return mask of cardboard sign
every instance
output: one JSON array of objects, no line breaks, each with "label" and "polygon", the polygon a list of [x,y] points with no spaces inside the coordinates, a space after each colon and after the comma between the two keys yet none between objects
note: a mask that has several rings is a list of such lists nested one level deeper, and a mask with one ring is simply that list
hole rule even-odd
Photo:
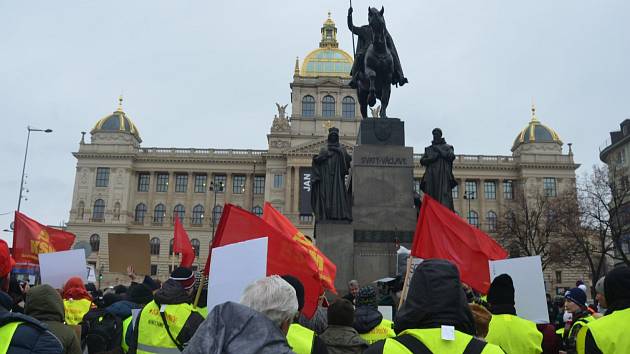
[{"label": "cardboard sign", "polygon": [[149,236],[148,234],[117,234],[109,233],[108,238],[109,262],[109,271],[113,272],[126,274],[128,266],[132,266],[137,274],[150,274],[150,266],[151,262]]},{"label": "cardboard sign", "polygon": [[38,254],[42,284],[47,284],[57,289],[61,289],[67,280],[72,277],[80,277],[85,283],[87,280],[85,253],[83,249],[71,250],[58,252]]},{"label": "cardboard sign", "polygon": [[210,310],[216,305],[229,301],[236,302],[240,301],[243,291],[247,286],[260,279],[266,277],[267,265],[267,259],[268,237],[255,239],[219,247],[212,249],[208,289],[207,308]]},{"label": "cardboard sign", "polygon": [[515,290],[515,305],[517,316],[527,319],[536,323],[549,323],[543,274],[540,256],[533,256],[531,257],[524,257],[507,259],[494,261],[489,261],[490,273],[491,280],[502,274],[508,274],[512,278]]},{"label": "cardboard sign", "polygon": [[407,267],[402,291],[401,292],[400,301],[398,307],[399,309],[402,305],[406,298],[408,293],[410,282],[416,267],[421,263],[422,263],[423,259],[409,256],[407,260]]}]

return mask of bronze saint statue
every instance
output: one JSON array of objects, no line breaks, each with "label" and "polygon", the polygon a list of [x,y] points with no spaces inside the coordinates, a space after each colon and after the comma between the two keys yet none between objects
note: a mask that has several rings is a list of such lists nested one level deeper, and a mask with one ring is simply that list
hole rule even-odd
[{"label": "bronze saint statue", "polygon": [[350,200],[345,182],[346,176],[349,172],[351,157],[343,146],[339,142],[339,130],[334,127],[330,128],[326,147],[322,147],[319,154],[314,156],[312,162],[311,189],[311,205],[317,221],[335,220],[336,221],[352,221]]},{"label": "bronze saint statue", "polygon": [[453,164],[455,157],[453,146],[446,143],[442,135],[441,129],[436,128],[432,131],[433,139],[431,146],[426,147],[420,162],[426,169],[420,185],[421,190],[450,209],[454,210],[452,195],[452,190],[457,184],[452,172]]},{"label": "bronze saint statue", "polygon": [[357,27],[353,25],[352,14],[354,10],[350,6],[347,20],[350,31],[358,36],[358,41],[353,66],[351,70],[352,78],[349,85],[357,90],[361,113],[363,118],[367,118],[367,106],[374,107],[377,97],[381,102],[380,118],[385,118],[391,92],[391,85],[401,86],[409,82],[404,76],[397,51],[392,38],[386,28],[384,17],[384,7],[380,11],[375,8],[368,8],[368,25]]}]

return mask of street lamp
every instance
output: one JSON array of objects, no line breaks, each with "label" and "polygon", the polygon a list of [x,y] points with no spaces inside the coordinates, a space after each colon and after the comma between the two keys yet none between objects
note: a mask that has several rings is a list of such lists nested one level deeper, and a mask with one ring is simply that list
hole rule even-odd
[{"label": "street lamp", "polygon": [[24,186],[24,179],[26,162],[27,158],[30,135],[31,132],[38,132],[51,133],[53,129],[37,129],[30,126],[27,126],[27,130],[28,130],[26,146],[23,164],[20,187],[18,204],[17,207],[17,211],[20,211],[21,202],[22,198],[22,194],[24,189],[23,184]]},{"label": "street lamp", "polygon": [[470,219],[471,203],[471,199],[475,199],[475,193],[472,191],[465,191],[464,194],[463,198],[468,201],[468,212],[466,220],[467,218],[468,223],[470,223]]},{"label": "street lamp", "polygon": [[215,190],[215,188],[214,181],[211,181],[210,184],[209,190],[213,192],[214,194],[214,205],[212,211],[212,237],[214,240],[216,223],[215,211],[217,204],[217,193],[219,192],[223,192],[224,184],[222,181],[218,183],[218,185]]}]

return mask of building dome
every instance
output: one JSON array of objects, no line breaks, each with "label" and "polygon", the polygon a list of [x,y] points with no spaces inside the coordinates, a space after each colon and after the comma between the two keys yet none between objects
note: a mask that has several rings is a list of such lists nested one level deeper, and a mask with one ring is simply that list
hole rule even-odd
[{"label": "building dome", "polygon": [[322,38],[318,48],[309,53],[304,59],[300,73],[301,76],[322,76],[349,77],[353,62],[352,56],[346,52],[338,48],[338,43],[336,39],[337,29],[328,12],[328,17],[321,29],[321,34]]},{"label": "building dome", "polygon": [[523,144],[534,143],[554,143],[560,146],[563,144],[558,134],[551,128],[543,124],[537,119],[534,106],[532,106],[532,117],[528,125],[522,130],[519,133],[516,137],[513,144],[512,151],[514,151]]},{"label": "building dome", "polygon": [[139,141],[141,141],[138,129],[135,125],[127,115],[122,109],[122,97],[119,98],[119,106],[116,111],[109,115],[99,120],[91,131],[91,135],[100,132],[110,132],[114,133],[119,132],[124,132],[128,133],[132,135]]}]

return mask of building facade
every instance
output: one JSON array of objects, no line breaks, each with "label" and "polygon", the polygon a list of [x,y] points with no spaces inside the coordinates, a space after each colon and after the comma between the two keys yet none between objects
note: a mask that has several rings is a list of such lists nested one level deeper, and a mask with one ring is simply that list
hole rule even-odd
[{"label": "building facade", "polygon": [[[108,273],[107,235],[111,233],[150,234],[152,275],[162,278],[167,277],[171,265],[177,262],[172,254],[173,219],[178,214],[199,256],[194,264],[200,268],[205,261],[216,224],[226,203],[232,203],[260,215],[265,201],[269,202],[288,217],[304,234],[312,236],[314,226],[310,208],[309,185],[311,159],[325,145],[328,127],[334,126],[340,129],[340,141],[352,155],[361,119],[355,91],[348,86],[353,57],[338,47],[335,22],[329,17],[322,26],[319,47],[309,53],[301,63],[296,59],[291,87],[290,113],[285,105],[277,104],[278,112],[271,122],[267,150],[242,150],[223,148],[165,148],[144,146],[138,129],[120,105],[116,111],[98,121],[90,133],[91,141],[82,139],[74,155],[77,159],[76,176],[68,228],[81,240],[90,241],[95,252],[88,260],[105,273],[104,285],[113,283],[125,276]],[[525,129],[517,133],[509,155],[457,155],[454,165],[454,174],[460,184],[453,191],[456,212],[491,235],[496,231],[497,219],[508,207],[518,185],[531,192],[540,191],[552,197],[567,189],[575,188],[575,171],[579,165],[574,162],[570,146],[567,153],[563,153],[563,144],[556,132],[540,122],[533,109]],[[551,293],[557,288],[572,287],[576,280],[585,277],[579,271],[549,270],[545,278]],[[414,154],[414,188],[418,189],[424,170],[419,163],[421,154]],[[420,153],[424,147],[415,147]]]}]

